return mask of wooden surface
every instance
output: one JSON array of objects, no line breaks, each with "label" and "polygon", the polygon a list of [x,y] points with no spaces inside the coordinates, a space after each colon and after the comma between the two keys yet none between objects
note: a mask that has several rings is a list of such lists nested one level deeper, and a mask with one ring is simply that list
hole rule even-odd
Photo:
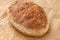
[{"label": "wooden surface", "polygon": [[10,23],[7,16],[6,12],[9,5],[15,1],[16,0],[0,0],[0,40],[60,40],[60,0],[29,0],[32,1],[44,8],[44,9],[46,12],[49,18],[50,26],[50,28],[47,34],[39,38],[33,38],[27,37],[21,34],[14,28],[13,27]]}]

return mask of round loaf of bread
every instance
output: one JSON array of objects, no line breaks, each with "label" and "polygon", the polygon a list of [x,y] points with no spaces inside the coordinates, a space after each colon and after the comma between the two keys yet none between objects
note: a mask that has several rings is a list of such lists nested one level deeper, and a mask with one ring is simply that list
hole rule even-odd
[{"label": "round loaf of bread", "polygon": [[48,30],[49,28],[49,24],[48,26],[49,22],[48,24],[48,18],[43,8],[36,4],[37,3],[29,2],[21,2],[21,4],[18,0],[16,3],[12,4],[9,8],[7,13],[10,21],[13,26],[18,30],[19,30],[19,32],[25,35],[32,37],[40,37],[45,34]]}]

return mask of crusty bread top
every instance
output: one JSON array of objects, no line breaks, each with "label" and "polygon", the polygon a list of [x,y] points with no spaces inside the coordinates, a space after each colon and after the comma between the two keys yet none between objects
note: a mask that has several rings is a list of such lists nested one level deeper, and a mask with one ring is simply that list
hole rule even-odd
[{"label": "crusty bread top", "polygon": [[48,22],[47,19],[45,11],[44,12],[43,8],[32,2],[27,2],[29,3],[21,2],[23,3],[16,2],[16,3],[11,5],[9,8],[10,15],[13,17],[15,22],[20,25],[28,29],[35,30],[40,30],[42,28],[46,28]]}]

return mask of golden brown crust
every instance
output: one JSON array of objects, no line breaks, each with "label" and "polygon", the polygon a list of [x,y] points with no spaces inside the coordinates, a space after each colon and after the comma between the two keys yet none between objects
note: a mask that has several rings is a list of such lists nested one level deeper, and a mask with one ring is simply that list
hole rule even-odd
[{"label": "golden brown crust", "polygon": [[[16,3],[11,5],[9,8],[9,14],[8,12],[9,16],[10,18],[11,16],[10,20],[12,21],[13,20],[11,19],[12,17],[14,22],[12,24],[14,24],[15,27],[14,21],[16,24],[20,25],[20,27],[25,28],[27,30],[32,30],[33,31],[34,29],[34,32],[40,32],[40,30],[45,30],[45,28],[47,33],[48,27],[47,29],[48,22],[46,14],[42,7],[41,7],[36,4],[32,2],[24,3],[26,2],[19,3],[21,2],[16,2]],[[41,36],[39,33],[35,35],[36,34],[32,34],[29,32],[27,32],[27,33],[21,30],[20,31],[24,34],[25,34],[29,36],[29,35],[34,37],[34,36],[37,37]],[[44,34],[45,34],[45,32],[41,33]],[[18,27],[17,29],[19,29]],[[29,34],[29,33],[30,33],[30,34]]]},{"label": "golden brown crust", "polygon": [[[10,13],[14,18],[15,22],[21,25],[22,26],[23,26],[28,29],[37,29],[35,30],[42,28],[42,27],[46,27],[47,23],[47,20],[46,15],[43,9],[37,5],[31,2],[29,3],[24,3],[18,4],[18,3],[14,5],[13,5],[8,9],[11,10]],[[12,10],[12,8],[13,8],[13,9]]]}]

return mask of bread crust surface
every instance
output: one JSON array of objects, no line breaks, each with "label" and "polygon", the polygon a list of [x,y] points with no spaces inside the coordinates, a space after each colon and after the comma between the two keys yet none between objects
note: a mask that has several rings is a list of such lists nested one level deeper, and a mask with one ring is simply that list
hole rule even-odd
[{"label": "bread crust surface", "polygon": [[11,5],[9,8],[9,10],[7,14],[8,14],[10,22],[14,25],[12,26],[14,26],[19,30],[21,30],[19,31],[26,35],[30,36],[37,37],[41,36],[47,32],[49,27],[48,26],[48,19],[46,14],[43,8],[32,2],[24,3],[26,2],[19,3],[21,2],[16,2],[16,3]]}]

